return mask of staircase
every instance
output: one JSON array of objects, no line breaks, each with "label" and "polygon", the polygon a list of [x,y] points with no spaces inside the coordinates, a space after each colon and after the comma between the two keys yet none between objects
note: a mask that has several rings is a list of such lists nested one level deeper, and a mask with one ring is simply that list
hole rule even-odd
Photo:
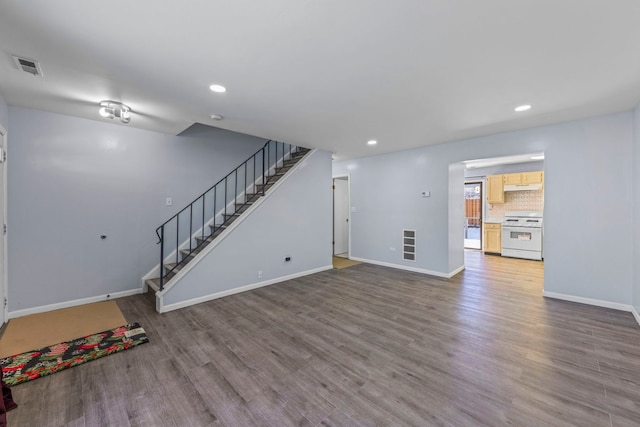
[{"label": "staircase", "polygon": [[155,302],[155,292],[162,291],[181,270],[196,258],[198,254],[228,229],[235,221],[250,213],[250,208],[257,202],[311,150],[302,147],[269,140],[262,148],[175,215],[157,228],[156,233],[159,239],[160,251],[160,264],[155,278],[145,280],[149,297]]}]

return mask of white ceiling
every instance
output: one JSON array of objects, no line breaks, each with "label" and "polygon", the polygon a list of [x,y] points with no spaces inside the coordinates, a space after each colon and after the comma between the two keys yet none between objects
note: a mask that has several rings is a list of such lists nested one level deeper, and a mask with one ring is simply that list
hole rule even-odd
[{"label": "white ceiling", "polygon": [[[640,103],[640,0],[320,0],[222,1],[218,0],[154,1],[0,0],[0,93],[10,105],[30,107],[99,120],[97,102],[108,99],[122,101],[134,110],[130,126],[177,134],[196,122],[335,152],[339,160],[627,110]],[[39,60],[45,75],[39,79],[18,70],[10,55],[15,54]],[[214,95],[207,87],[213,83],[223,84],[229,91]],[[512,108],[525,102],[534,105],[530,111],[516,114]],[[214,113],[226,117],[218,123],[209,117]],[[365,141],[373,138],[380,142],[372,148]]]}]

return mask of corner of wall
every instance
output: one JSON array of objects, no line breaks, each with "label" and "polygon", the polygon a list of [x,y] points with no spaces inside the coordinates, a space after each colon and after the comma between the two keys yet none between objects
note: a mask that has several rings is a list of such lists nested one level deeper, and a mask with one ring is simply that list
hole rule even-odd
[{"label": "corner of wall", "polygon": [[[633,126],[632,185],[632,196],[633,200],[632,209],[633,239],[633,245],[632,249],[633,255],[633,259],[639,259],[640,255],[640,159],[640,104],[633,110]],[[631,297],[634,316],[640,325],[640,267],[634,264],[632,275],[632,293]]]},{"label": "corner of wall", "polygon": [[8,106],[5,101],[1,94],[0,96],[0,126],[4,127],[5,130],[8,130]]}]

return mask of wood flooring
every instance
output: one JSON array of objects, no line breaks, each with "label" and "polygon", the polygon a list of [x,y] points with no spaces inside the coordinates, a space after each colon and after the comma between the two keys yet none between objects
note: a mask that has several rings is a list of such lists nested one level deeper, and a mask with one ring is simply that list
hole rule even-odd
[{"label": "wood flooring", "polygon": [[9,413],[9,426],[405,426],[536,426],[638,426],[640,422],[640,329],[630,313],[542,298],[543,266],[540,262],[496,257],[466,251],[466,270],[449,280],[367,264],[327,271],[161,315],[155,313],[147,298],[139,295],[117,300],[128,321],[140,321],[150,338],[149,344],[12,388],[20,408]]}]

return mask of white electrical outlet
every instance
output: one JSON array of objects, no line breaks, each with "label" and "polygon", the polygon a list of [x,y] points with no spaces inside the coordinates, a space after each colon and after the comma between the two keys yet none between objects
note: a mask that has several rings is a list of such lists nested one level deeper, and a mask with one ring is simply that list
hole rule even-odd
[{"label": "white electrical outlet", "polygon": [[171,197],[167,197],[166,200],[166,206],[172,206],[173,202]]},{"label": "white electrical outlet", "polygon": [[260,279],[262,278],[262,270],[258,270],[257,274],[257,278]]}]

